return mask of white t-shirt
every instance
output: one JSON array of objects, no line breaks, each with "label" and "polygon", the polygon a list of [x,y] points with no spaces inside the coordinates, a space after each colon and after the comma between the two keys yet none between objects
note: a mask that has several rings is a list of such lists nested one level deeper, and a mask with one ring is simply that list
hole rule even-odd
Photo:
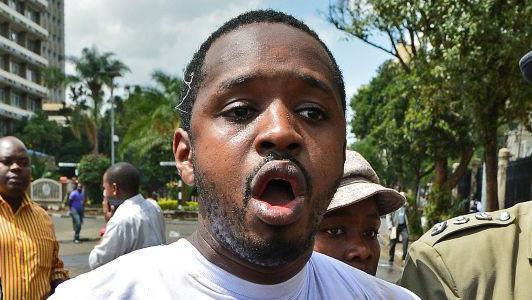
[{"label": "white t-shirt", "polygon": [[152,246],[161,245],[166,243],[164,218],[161,208],[152,200],[146,200],[139,194],[126,200],[118,207],[106,226],[105,232],[100,242],[91,252],[89,256],[89,265],[92,270],[111,261],[127,253],[140,249]]},{"label": "white t-shirt", "polygon": [[271,285],[256,284],[242,279],[231,274],[208,261],[185,238],[166,246],[159,246],[143,249],[121,257],[95,270],[67,281],[60,285],[51,299],[155,299],[159,300],[170,299],[373,299],[420,299],[411,292],[403,288],[369,275],[346,264],[316,252],[313,253],[310,260],[300,272],[290,279],[282,283]]}]

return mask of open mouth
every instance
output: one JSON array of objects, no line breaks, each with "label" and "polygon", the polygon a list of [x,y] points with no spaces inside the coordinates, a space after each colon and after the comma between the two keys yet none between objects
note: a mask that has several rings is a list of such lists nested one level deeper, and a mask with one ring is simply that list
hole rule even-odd
[{"label": "open mouth", "polygon": [[303,209],[307,186],[306,180],[302,171],[298,166],[288,161],[272,161],[265,164],[256,174],[251,183],[252,193],[251,204],[259,218],[264,222],[271,225],[287,225],[296,221]]},{"label": "open mouth", "polygon": [[260,196],[260,199],[269,203],[272,205],[282,205],[294,199],[295,198],[292,186],[288,181],[281,179],[273,179],[268,182],[263,192]]}]

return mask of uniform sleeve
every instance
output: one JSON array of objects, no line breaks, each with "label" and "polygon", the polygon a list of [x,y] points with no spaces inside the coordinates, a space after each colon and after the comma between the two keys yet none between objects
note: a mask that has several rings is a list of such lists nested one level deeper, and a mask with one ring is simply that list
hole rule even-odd
[{"label": "uniform sleeve", "polygon": [[132,247],[133,242],[138,230],[136,229],[135,224],[131,218],[127,218],[116,220],[111,219],[106,226],[106,229],[101,241],[91,252],[89,256],[89,265],[91,270],[92,270],[111,261],[124,254],[129,252]]},{"label": "uniform sleeve", "polygon": [[415,241],[409,249],[409,256],[406,263],[400,283],[404,287],[417,294],[420,298],[429,300],[434,299],[460,299],[458,293],[456,285],[444,261],[439,253],[432,247],[421,241]]}]

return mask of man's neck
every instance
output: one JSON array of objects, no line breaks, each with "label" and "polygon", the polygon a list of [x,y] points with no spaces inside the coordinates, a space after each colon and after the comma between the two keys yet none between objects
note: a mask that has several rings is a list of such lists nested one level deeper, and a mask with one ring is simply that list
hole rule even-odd
[{"label": "man's neck", "polygon": [[11,208],[13,213],[16,213],[20,207],[22,203],[23,197],[23,195],[11,196],[5,195],[1,195],[4,200],[9,204]]},{"label": "man's neck", "polygon": [[199,217],[197,230],[187,239],[207,260],[228,272],[236,276],[248,281],[260,284],[276,284],[286,281],[296,275],[305,265],[309,259],[312,253],[312,248],[293,262],[283,266],[275,267],[266,267],[252,264],[238,257],[227,249],[221,246],[205,226],[204,221]]}]

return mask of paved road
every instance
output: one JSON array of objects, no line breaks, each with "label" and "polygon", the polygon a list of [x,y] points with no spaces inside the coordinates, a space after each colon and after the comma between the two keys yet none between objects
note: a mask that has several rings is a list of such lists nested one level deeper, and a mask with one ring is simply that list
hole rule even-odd
[{"label": "paved road", "polygon": [[[85,218],[81,233],[83,242],[79,244],[73,243],[73,234],[71,218],[58,215],[53,215],[53,219],[55,227],[56,235],[60,245],[60,256],[65,264],[65,268],[70,272],[71,278],[89,271],[88,260],[89,253],[97,243],[99,239],[99,229],[103,226],[104,222],[103,218],[99,217]],[[166,234],[168,243],[172,243],[181,237],[185,237],[191,234],[194,230],[196,223],[195,221],[170,220],[166,219]],[[381,239],[381,259],[376,277],[392,282],[397,282],[401,274],[402,269],[397,262],[394,266],[390,266],[387,262],[388,257],[384,239]],[[381,233],[385,232],[382,226]]]}]

